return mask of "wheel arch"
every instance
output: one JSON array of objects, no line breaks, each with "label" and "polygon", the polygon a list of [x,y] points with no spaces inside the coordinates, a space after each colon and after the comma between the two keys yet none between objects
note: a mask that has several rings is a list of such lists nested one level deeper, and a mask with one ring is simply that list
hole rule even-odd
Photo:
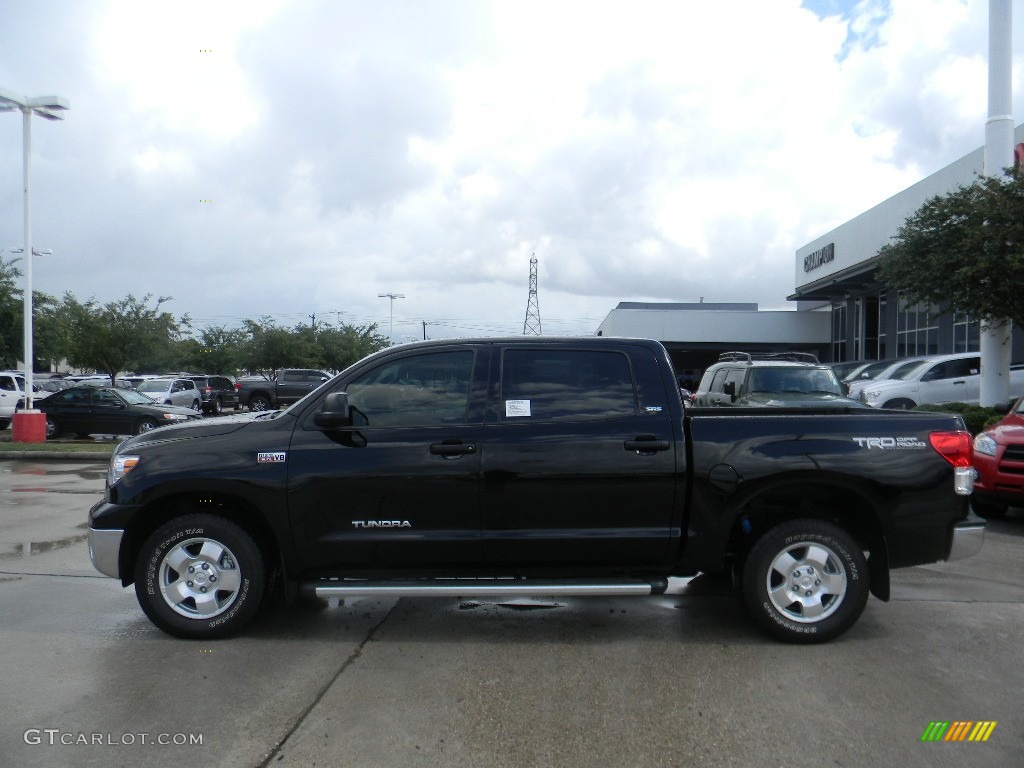
[{"label": "wheel arch", "polygon": [[152,500],[138,510],[125,530],[119,554],[119,571],[122,585],[128,587],[134,582],[135,565],[142,545],[151,534],[170,520],[190,514],[199,513],[217,516],[231,521],[240,527],[253,538],[262,555],[268,575],[278,570],[284,575],[284,561],[273,530],[262,511],[255,505],[240,495],[229,493],[212,493],[208,491],[184,491]]},{"label": "wheel arch", "polygon": [[256,389],[249,392],[245,393],[244,397],[246,406],[255,398],[260,397],[272,404],[274,402],[271,394],[269,390],[264,389]]},{"label": "wheel arch", "polygon": [[741,572],[747,555],[764,533],[782,523],[800,519],[815,519],[833,523],[849,533],[868,554],[868,568],[871,593],[880,600],[887,601],[890,595],[888,556],[885,531],[879,509],[867,493],[847,482],[800,479],[771,485],[747,498],[739,508],[728,537],[727,551],[731,553],[736,572]]}]

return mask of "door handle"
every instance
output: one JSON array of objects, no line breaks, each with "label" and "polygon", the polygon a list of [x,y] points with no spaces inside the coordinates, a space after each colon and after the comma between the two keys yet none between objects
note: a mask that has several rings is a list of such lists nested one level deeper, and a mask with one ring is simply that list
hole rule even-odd
[{"label": "door handle", "polygon": [[437,455],[446,458],[458,458],[464,455],[475,453],[476,448],[475,444],[470,444],[455,440],[446,440],[441,443],[431,444],[429,450],[431,455]]},{"label": "door handle", "polygon": [[656,452],[669,450],[670,446],[670,442],[666,440],[660,440],[653,436],[639,436],[632,440],[625,440],[623,446],[626,451],[634,451],[639,455],[651,455]]}]

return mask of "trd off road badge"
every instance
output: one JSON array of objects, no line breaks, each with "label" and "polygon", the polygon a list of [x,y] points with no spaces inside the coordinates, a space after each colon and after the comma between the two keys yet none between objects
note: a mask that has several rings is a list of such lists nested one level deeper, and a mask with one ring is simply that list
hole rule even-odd
[{"label": "trd off road badge", "polygon": [[257,455],[257,463],[282,463],[286,461],[287,456],[286,452],[259,452]]}]

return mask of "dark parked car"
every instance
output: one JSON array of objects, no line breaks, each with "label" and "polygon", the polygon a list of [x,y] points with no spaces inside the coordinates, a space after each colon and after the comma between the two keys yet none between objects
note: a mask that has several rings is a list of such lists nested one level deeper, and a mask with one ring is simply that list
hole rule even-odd
[{"label": "dark parked car", "polygon": [[155,404],[149,397],[130,390],[118,388],[85,386],[71,388],[54,394],[37,404],[37,408],[46,415],[46,437],[52,438],[68,432],[81,436],[92,434],[137,435],[162,426],[202,418],[200,413],[188,408]]},{"label": "dark parked car", "polygon": [[225,407],[236,409],[240,407],[239,399],[234,380],[229,377],[221,375],[191,375],[186,377],[194,381],[202,397],[201,406],[204,412],[215,415],[221,413]]}]

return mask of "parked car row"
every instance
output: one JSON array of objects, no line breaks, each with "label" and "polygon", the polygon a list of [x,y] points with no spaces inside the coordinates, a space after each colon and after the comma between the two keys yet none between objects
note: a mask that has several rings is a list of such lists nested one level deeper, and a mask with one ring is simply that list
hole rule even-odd
[{"label": "parked car row", "polygon": [[111,387],[76,386],[56,393],[36,405],[46,416],[46,438],[54,438],[68,432],[83,437],[93,434],[134,435],[143,433],[162,426],[201,418],[201,413],[195,409],[157,403],[146,395],[130,389]]},{"label": "parked car row", "polygon": [[[89,434],[134,434],[181,420],[180,410],[187,410],[196,418],[203,412],[215,415],[222,413],[225,408],[239,409],[240,405],[234,380],[229,376],[188,374],[180,376],[141,375],[118,378],[112,387],[109,376],[94,375],[40,378],[33,380],[33,406],[47,414],[47,436],[52,437],[62,433]],[[15,412],[25,406],[25,374],[17,371],[0,372],[0,429],[8,428]]]},{"label": "parked car row", "polygon": [[[980,353],[972,352],[923,357],[906,358],[890,362],[880,361],[848,375],[855,377],[847,380],[850,396],[871,407],[894,409],[910,409],[919,405],[951,402],[980,403]],[[1014,398],[1024,393],[1024,366],[1014,366],[1010,372],[1010,395]]]}]

